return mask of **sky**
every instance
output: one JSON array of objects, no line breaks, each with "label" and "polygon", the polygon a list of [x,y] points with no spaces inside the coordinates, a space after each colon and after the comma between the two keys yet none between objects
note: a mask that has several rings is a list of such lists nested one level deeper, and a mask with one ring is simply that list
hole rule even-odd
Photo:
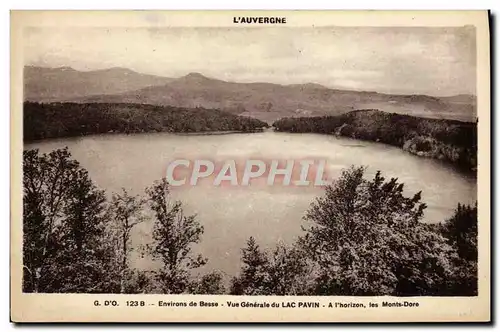
[{"label": "sky", "polygon": [[471,27],[438,28],[424,27],[396,27],[386,28],[364,27],[316,27],[216,28],[77,28],[27,28],[24,32],[24,64],[51,67],[70,66],[77,70],[90,70],[123,67],[139,72],[169,77],[179,77],[192,72],[198,72],[206,76],[233,82],[266,82],[282,84],[317,83],[333,88],[401,94],[424,94],[438,96],[476,93],[476,52],[475,29]]}]

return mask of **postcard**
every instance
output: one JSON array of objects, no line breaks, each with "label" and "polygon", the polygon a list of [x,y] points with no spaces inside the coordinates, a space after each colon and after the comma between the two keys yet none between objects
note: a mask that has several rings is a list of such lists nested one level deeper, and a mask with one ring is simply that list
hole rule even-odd
[{"label": "postcard", "polygon": [[490,61],[489,16],[487,11],[11,11],[11,320],[17,323],[38,322],[490,322]]}]

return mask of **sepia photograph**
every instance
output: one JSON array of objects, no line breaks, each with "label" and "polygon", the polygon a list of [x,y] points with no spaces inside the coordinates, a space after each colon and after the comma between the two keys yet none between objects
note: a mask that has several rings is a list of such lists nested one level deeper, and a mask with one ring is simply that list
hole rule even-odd
[{"label": "sepia photograph", "polygon": [[[406,13],[379,13],[377,24],[368,24],[378,14],[357,15],[353,26],[326,15],[315,24],[314,13],[303,24],[293,12],[219,12],[214,25],[196,21],[211,14],[146,12],[134,14],[146,24],[127,23],[127,13],[106,25],[99,13],[43,12],[14,13],[19,27],[12,41],[19,53],[13,69],[19,99],[12,151],[19,155],[12,199],[20,212],[12,214],[14,262],[21,263],[11,280],[19,285],[20,296],[89,295],[88,307],[106,306],[106,296],[120,295],[116,307],[166,307],[173,311],[192,306],[181,294],[196,300],[198,307],[218,307],[220,318],[230,308],[295,308],[330,310],[321,320],[335,319],[335,310],[373,310],[406,310],[425,307],[425,299],[459,299],[483,305],[489,317],[489,152],[489,85],[489,63],[478,59],[489,42],[487,12],[470,12],[447,24],[445,12],[428,19],[443,19],[437,24],[412,23]],[[386,15],[403,18],[408,24],[383,24]],[[478,179],[486,180],[487,198],[481,198]],[[223,301],[196,296],[225,296]],[[478,149],[487,154],[480,160]],[[481,280],[487,284],[480,294]]]}]

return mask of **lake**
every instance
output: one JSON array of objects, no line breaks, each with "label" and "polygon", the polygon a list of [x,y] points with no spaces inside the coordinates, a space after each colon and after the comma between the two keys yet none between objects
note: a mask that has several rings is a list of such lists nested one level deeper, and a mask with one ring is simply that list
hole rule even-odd
[{"label": "lake", "polygon": [[[439,161],[418,157],[391,146],[320,134],[295,134],[266,131],[261,133],[212,135],[189,135],[162,133],[123,135],[103,135],[42,141],[24,145],[26,149],[37,148],[44,152],[68,146],[71,153],[89,173],[96,185],[110,193],[123,187],[133,194],[143,194],[145,188],[164,176],[168,163],[179,158],[192,160],[202,158],[218,161],[233,159],[243,160],[259,158],[269,160],[301,159],[326,160],[328,174],[334,178],[339,175],[342,169],[354,165],[368,165],[367,176],[371,177],[379,169],[386,178],[395,177],[405,184],[405,192],[410,195],[422,190],[422,201],[428,205],[424,217],[426,222],[440,222],[450,217],[458,203],[474,204],[476,200],[476,178],[459,173],[454,168]],[[205,229],[201,244],[196,249],[208,258],[207,270],[217,269],[234,276],[239,269],[241,249],[251,235],[264,248],[273,247],[279,240],[289,244],[301,233],[302,217],[312,201],[323,193],[322,187],[288,187],[278,186],[218,187],[205,183],[199,186],[172,187],[172,198],[183,201],[186,214],[197,214],[198,219]],[[134,245],[150,241],[151,223],[145,223],[136,229],[132,240]],[[148,267],[151,263],[147,259],[132,259],[138,267]]]}]

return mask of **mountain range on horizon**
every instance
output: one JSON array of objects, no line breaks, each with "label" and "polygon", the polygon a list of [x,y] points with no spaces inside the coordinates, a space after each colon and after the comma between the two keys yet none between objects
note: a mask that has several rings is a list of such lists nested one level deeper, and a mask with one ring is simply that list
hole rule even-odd
[{"label": "mountain range on horizon", "polygon": [[254,117],[269,123],[284,117],[336,115],[359,109],[378,109],[386,112],[406,114],[423,117],[442,118],[466,121],[474,121],[476,117],[476,97],[472,95],[460,95],[445,97],[439,97],[423,95],[408,95],[388,94],[371,91],[363,91],[332,89],[316,83],[282,85],[273,83],[244,83],[230,82],[207,77],[199,73],[193,73],[177,78],[172,78],[139,73],[129,69],[120,67],[89,71],[79,71],[69,67],[52,68],[33,66],[25,66],[23,75],[24,79],[24,100],[40,102],[115,103],[125,103],[146,104],[192,108],[199,107],[225,110],[238,115]]}]

